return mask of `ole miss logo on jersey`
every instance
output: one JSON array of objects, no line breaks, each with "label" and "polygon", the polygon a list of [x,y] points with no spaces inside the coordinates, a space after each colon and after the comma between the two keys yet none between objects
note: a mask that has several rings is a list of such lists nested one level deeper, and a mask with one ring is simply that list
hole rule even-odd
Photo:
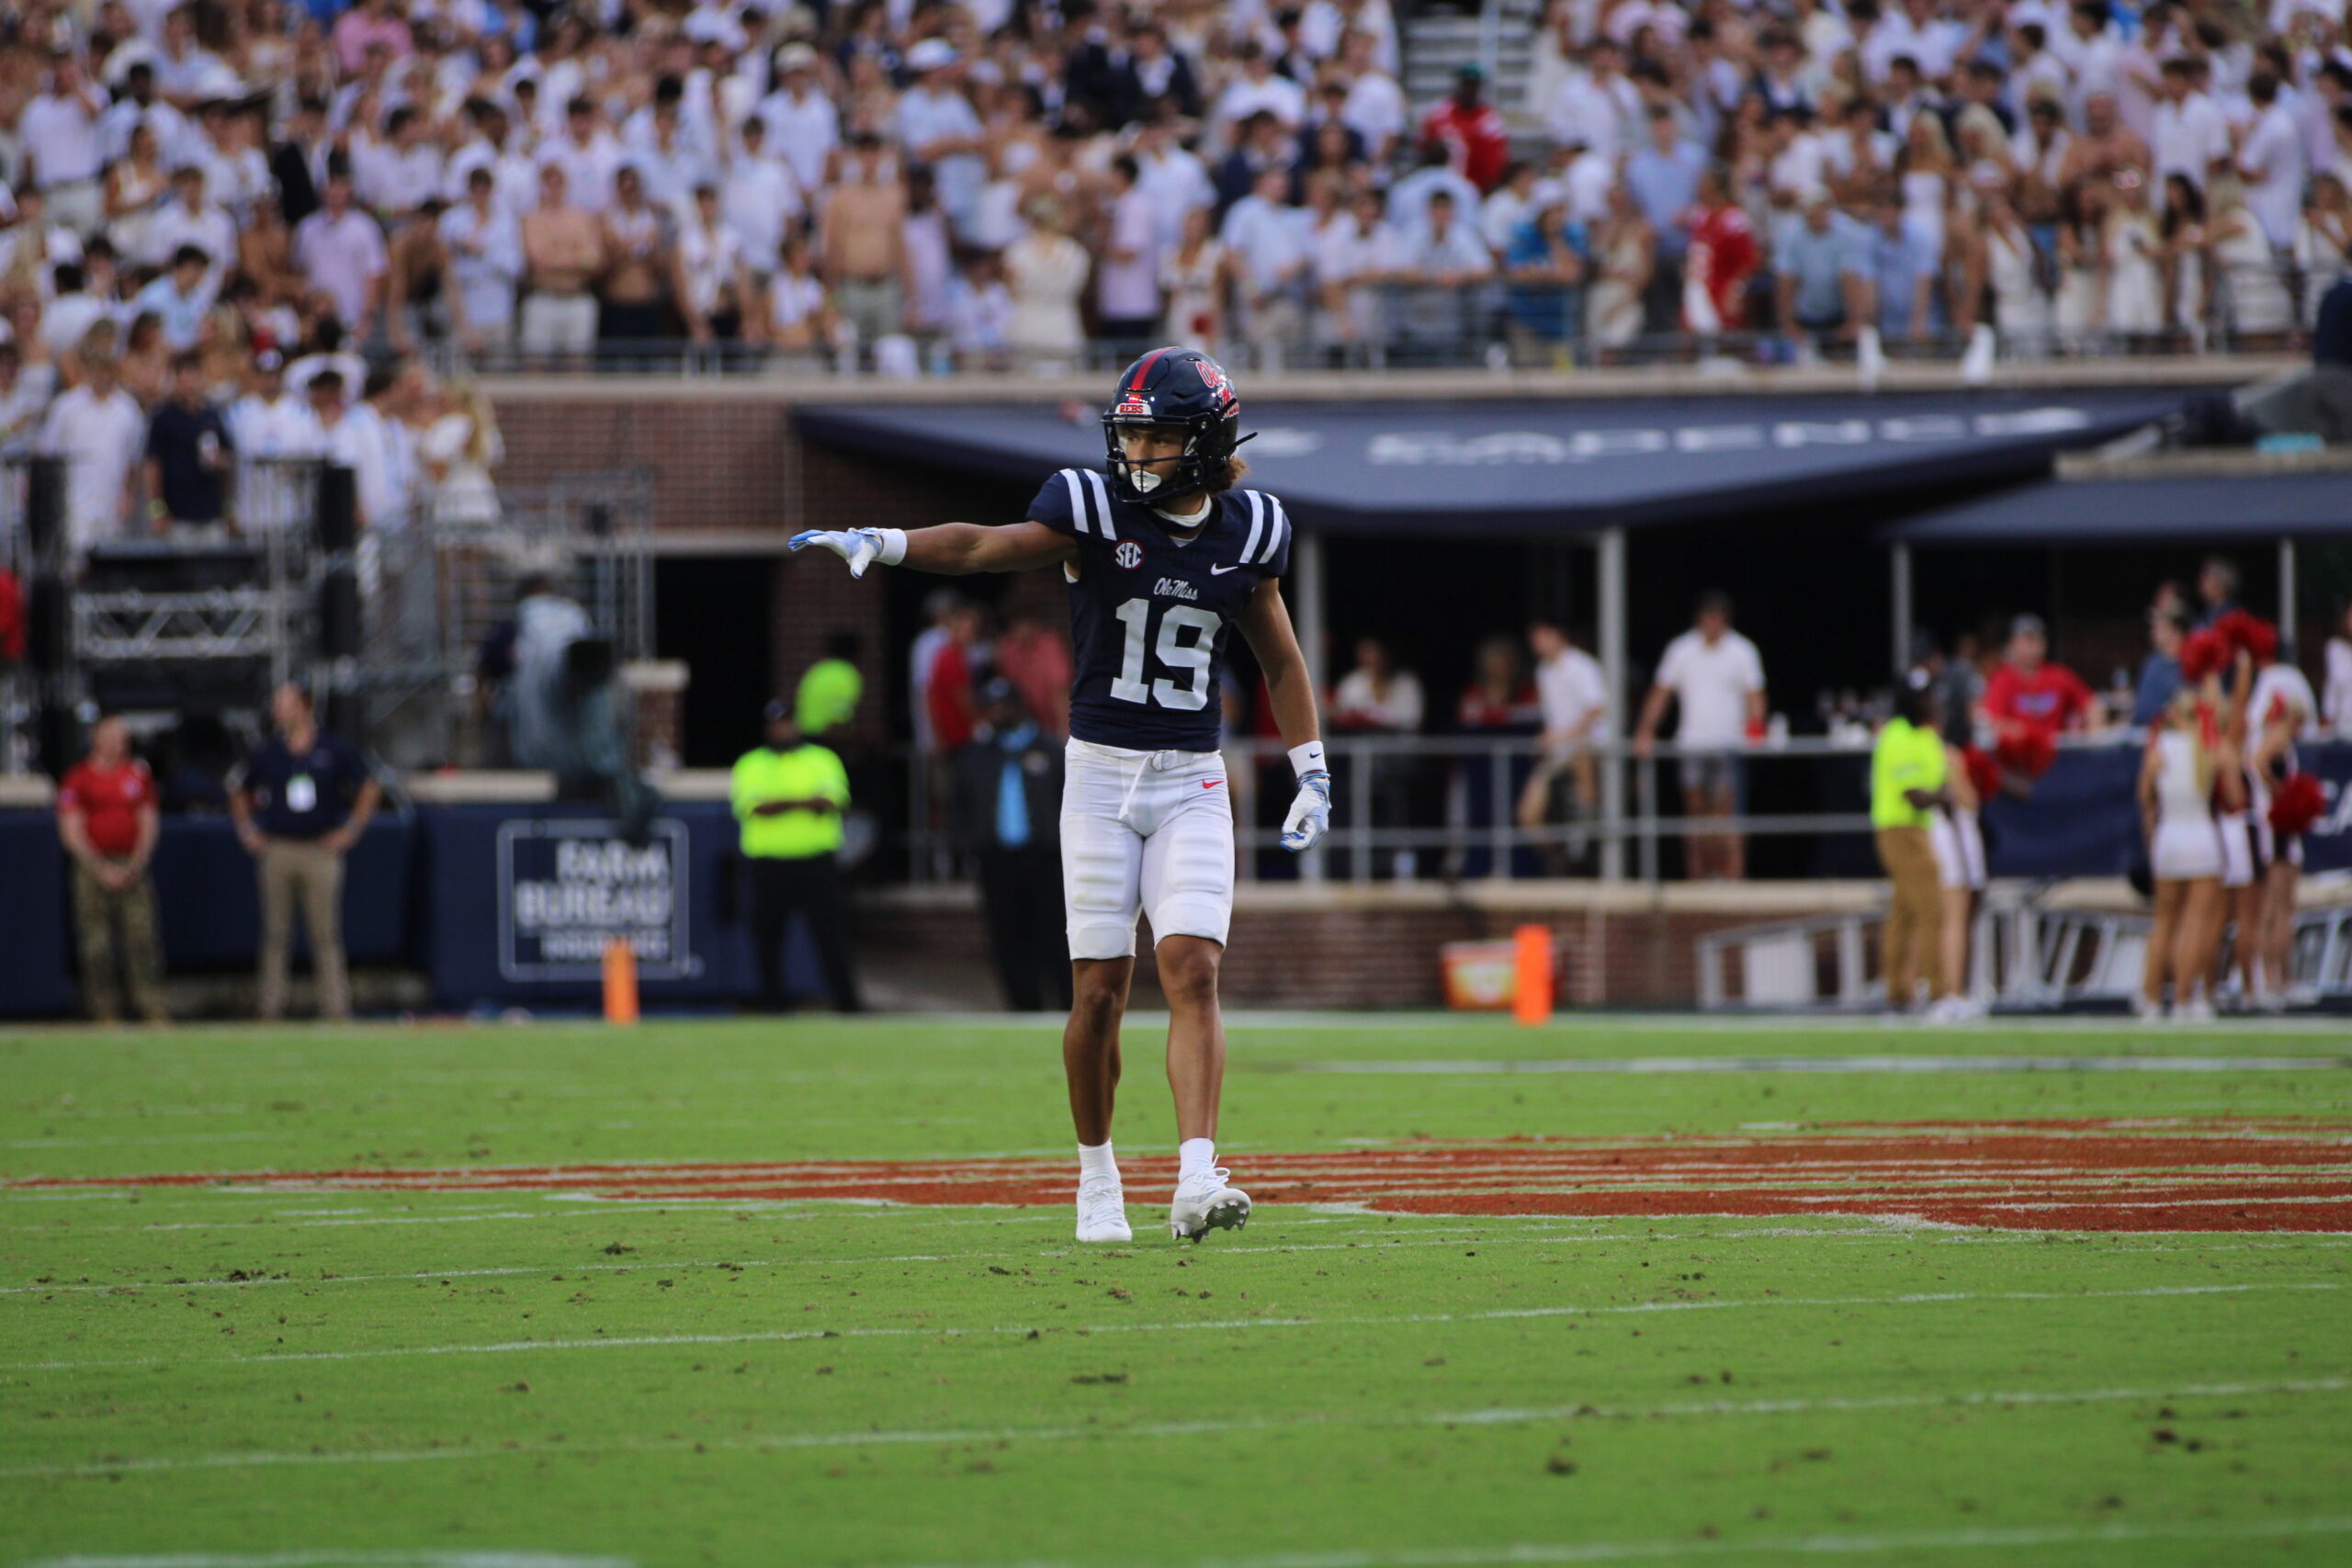
[{"label": "ole miss logo on jersey", "polygon": [[1143,564],[1144,553],[1139,544],[1129,539],[1119,544],[1114,552],[1114,558],[1119,566],[1129,570],[1136,570]]}]

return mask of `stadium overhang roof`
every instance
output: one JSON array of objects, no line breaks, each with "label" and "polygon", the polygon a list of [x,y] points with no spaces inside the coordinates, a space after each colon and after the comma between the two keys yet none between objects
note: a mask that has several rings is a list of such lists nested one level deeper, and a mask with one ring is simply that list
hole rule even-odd
[{"label": "stadium overhang roof", "polygon": [[2260,541],[2352,531],[2352,471],[2251,475],[2245,474],[2050,480],[2002,492],[1890,525],[1879,534],[1883,542],[1917,547],[2041,547]]},{"label": "stadium overhang roof", "polygon": [[[2147,388],[1918,393],[1550,400],[1245,402],[1244,427],[1259,434],[1244,449],[1258,484],[1279,494],[1298,522],[1333,531],[1378,534],[1582,535],[1612,528],[1717,520],[1760,508],[1849,501],[1951,483],[2045,476],[2056,452],[2104,443],[2178,409],[2180,392]],[[880,457],[1035,484],[1054,467],[1100,465],[1103,441],[1092,405],[1026,403],[1011,395],[1001,402],[804,403],[795,411],[797,427],[808,441]]]}]

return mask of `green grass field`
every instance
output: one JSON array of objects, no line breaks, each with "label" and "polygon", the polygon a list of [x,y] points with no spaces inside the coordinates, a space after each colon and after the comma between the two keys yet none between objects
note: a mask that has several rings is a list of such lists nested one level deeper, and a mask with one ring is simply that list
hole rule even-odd
[{"label": "green grass field", "polygon": [[1236,1023],[1222,1156],[1263,1199],[1248,1231],[1179,1247],[1164,1235],[1173,1137],[1152,1021],[1131,1026],[1121,1145],[1137,1240],[1108,1251],[1071,1245],[1057,1031],[1024,1022],[910,1021],[0,1033],[0,1564],[912,1564],[1289,1568],[1621,1562],[2139,1564],[2352,1562],[2352,1056],[2344,1031],[1992,1027],[1939,1032],[1589,1020],[1525,1032],[1498,1021],[1378,1018]]}]

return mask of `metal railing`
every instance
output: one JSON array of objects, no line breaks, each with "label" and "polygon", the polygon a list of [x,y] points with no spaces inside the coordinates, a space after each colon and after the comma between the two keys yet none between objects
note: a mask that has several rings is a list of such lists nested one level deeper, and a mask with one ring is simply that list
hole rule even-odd
[{"label": "metal railing", "polygon": [[[1674,363],[1726,358],[1766,364],[1855,356],[1851,333],[1792,327],[1771,320],[1771,274],[1762,274],[1750,297],[1749,324],[1703,335],[1662,323],[1654,312],[1630,332],[1608,329],[1589,311],[1603,279],[1573,285],[1520,281],[1499,273],[1459,283],[1380,281],[1348,289],[1335,307],[1305,283],[1252,306],[1236,299],[1207,347],[1234,368],[1273,370],[1397,368],[1517,368]],[[974,348],[926,332],[878,355],[874,344],[787,349],[739,340],[602,339],[585,355],[546,355],[512,347],[470,354],[446,341],[430,344],[427,357],[445,373],[634,374],[682,378],[768,378],[804,380],[862,373],[903,378],[1114,372],[1134,356],[1137,344],[1091,337],[1073,349],[1032,352],[1013,344]],[[2069,286],[2053,276],[2024,306],[2025,324],[2004,323],[1998,301],[1988,296],[1981,320],[1995,329],[1999,355],[2009,360],[2139,354],[2191,355],[2297,346],[2307,340],[2319,297],[2335,278],[2285,263],[2218,268],[2200,310],[2161,309],[2146,321],[2113,321],[2104,301],[2081,310],[2064,302]],[[1947,309],[1928,333],[1882,333],[1882,349],[1891,360],[1957,361],[1971,345]],[[1668,284],[1626,284],[1619,300],[1638,313],[1680,294]]]},{"label": "metal railing", "polygon": [[[1333,826],[1318,849],[1301,858],[1303,878],[1365,883],[1395,877],[1494,878],[1542,874],[1542,867],[1589,863],[1608,880],[1660,881],[1666,841],[1696,836],[1811,837],[1871,832],[1867,809],[1691,817],[1662,811],[1660,770],[1687,756],[1721,757],[1723,748],[1685,748],[1662,741],[1645,758],[1625,744],[1579,749],[1595,768],[1629,767],[1633,811],[1613,817],[1606,814],[1607,789],[1595,787],[1589,812],[1563,817],[1547,808],[1543,826],[1521,826],[1517,807],[1531,776],[1548,761],[1563,778],[1571,771],[1566,757],[1546,754],[1532,735],[1416,736],[1341,733],[1325,739],[1335,784]],[[1259,825],[1257,802],[1276,797],[1286,807],[1293,789],[1285,748],[1275,739],[1233,739],[1225,749],[1229,769],[1247,762],[1249,778],[1236,780],[1237,840],[1245,862],[1280,847],[1280,827]],[[905,823],[910,875],[919,882],[953,875],[952,847],[937,825],[944,818],[934,759],[901,749],[909,808]],[[1870,742],[1793,736],[1745,746],[1732,754],[1749,765],[1867,757]],[[1414,794],[1443,793],[1449,803],[1442,821],[1394,822],[1398,768],[1422,769]]]}]

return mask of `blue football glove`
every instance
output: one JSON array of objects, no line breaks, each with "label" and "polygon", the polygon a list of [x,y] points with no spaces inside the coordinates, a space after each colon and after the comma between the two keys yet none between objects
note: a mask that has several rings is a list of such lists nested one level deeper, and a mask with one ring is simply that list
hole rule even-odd
[{"label": "blue football glove", "polygon": [[809,546],[818,546],[836,553],[847,562],[854,578],[861,578],[867,568],[882,556],[884,546],[881,531],[871,527],[844,531],[807,531],[793,536],[787,544],[790,551],[797,552]]},{"label": "blue football glove", "polygon": [[1300,853],[1315,845],[1329,829],[1330,774],[1326,771],[1316,770],[1300,776],[1298,793],[1285,818],[1280,841],[1283,849]]}]

